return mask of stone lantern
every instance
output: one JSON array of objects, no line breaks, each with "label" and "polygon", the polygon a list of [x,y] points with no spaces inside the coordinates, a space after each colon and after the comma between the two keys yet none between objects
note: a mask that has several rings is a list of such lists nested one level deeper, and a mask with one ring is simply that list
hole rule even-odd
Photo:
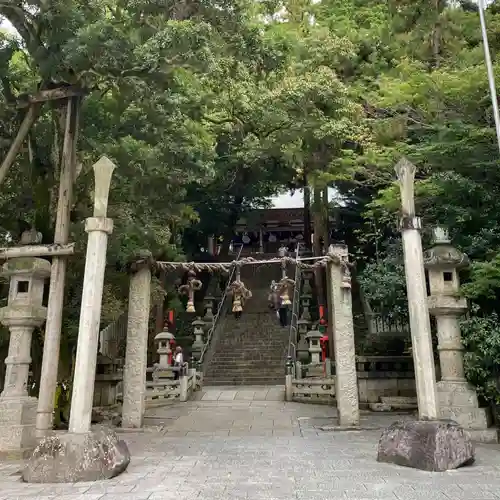
[{"label": "stone lantern", "polygon": [[320,354],[321,352],[320,339],[323,335],[314,326],[313,329],[307,333],[306,338],[309,344],[309,352],[311,356],[311,365],[320,365]]},{"label": "stone lantern", "polygon": [[301,310],[300,318],[297,323],[298,330],[297,353],[298,360],[302,363],[306,363],[309,359],[309,344],[306,338],[308,332],[311,325],[311,320],[310,307],[312,296],[312,289],[310,283],[310,273],[307,269],[302,272],[303,279],[302,292],[300,296]]},{"label": "stone lantern", "polygon": [[[45,280],[50,276],[51,264],[46,260],[39,258],[13,258],[5,263],[2,268],[2,275],[10,278],[10,286],[7,306],[0,310],[0,322],[9,328],[10,334],[8,356],[5,360],[6,370],[4,389],[0,396],[0,451],[22,450],[32,448],[35,443],[35,428],[37,404],[37,399],[28,396],[27,386],[29,370],[31,359],[30,355],[32,334],[34,329],[41,326],[46,318],[47,310],[42,304]],[[26,244],[25,238],[21,241]]]},{"label": "stone lantern", "polygon": [[202,351],[204,346],[204,342],[203,338],[204,334],[204,328],[205,322],[198,317],[197,319],[192,322],[194,337],[195,335],[195,339],[192,345],[192,353],[193,357],[199,360]]},{"label": "stone lantern", "polygon": [[203,317],[204,325],[207,331],[212,327],[214,319],[214,313],[213,315],[215,301],[215,297],[210,294],[205,296],[204,301],[205,316]]},{"label": "stone lantern", "polygon": [[458,270],[467,267],[469,263],[469,257],[452,246],[446,229],[438,227],[434,229],[434,246],[424,252],[424,265],[428,271],[430,294],[428,301],[429,312],[436,318],[441,379],[437,384],[441,418],[452,419],[470,430],[476,430],[480,431],[479,440],[484,438],[489,423],[486,410],[479,407],[476,392],[467,382],[465,378],[460,327],[460,317],[467,309],[466,299],[460,296],[460,285]]},{"label": "stone lantern", "polygon": [[171,342],[176,338],[173,334],[168,331],[168,325],[165,325],[163,331],[157,334],[154,339],[158,346],[157,352],[159,356],[159,362],[157,366],[161,369],[167,368],[171,366],[171,356],[172,358]]},{"label": "stone lantern", "polygon": [[297,359],[302,363],[307,363],[309,359],[309,345],[306,337],[309,329],[310,323],[307,319],[299,319],[297,323],[298,329],[297,355]]}]

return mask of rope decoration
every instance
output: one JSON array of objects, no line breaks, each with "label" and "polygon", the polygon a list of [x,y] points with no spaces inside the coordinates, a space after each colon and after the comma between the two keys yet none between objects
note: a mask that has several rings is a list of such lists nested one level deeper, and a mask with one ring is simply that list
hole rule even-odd
[{"label": "rope decoration", "polygon": [[[160,261],[156,262],[156,267],[163,271],[181,270],[188,273],[187,284],[179,286],[178,290],[181,294],[189,296],[185,312],[195,313],[194,298],[194,292],[202,288],[202,282],[195,277],[198,272],[207,271],[214,273],[230,274],[233,268],[236,267],[236,275],[228,290],[233,296],[232,312],[242,312],[244,301],[252,297],[252,293],[240,279],[240,271],[242,266],[249,265],[265,265],[280,264],[284,270],[288,264],[294,265],[307,272],[326,266],[330,263],[340,266],[342,271],[342,288],[351,288],[351,276],[350,269],[353,265],[339,255],[330,253],[324,256],[316,257],[295,258],[287,256],[282,256],[266,260],[261,260],[250,257],[246,257],[237,261],[213,263],[179,262],[168,262]],[[283,305],[291,305],[290,297],[296,282],[285,275],[276,286],[276,291],[280,296]]]},{"label": "rope decoration", "polygon": [[292,305],[290,298],[293,292],[293,288],[295,285],[295,281],[287,277],[283,277],[281,281],[276,284],[276,290],[280,295],[282,305]]},{"label": "rope decoration", "polygon": [[[166,271],[177,269],[185,271],[193,271],[195,272],[208,271],[212,273],[219,272],[229,274],[234,266],[255,265],[269,265],[281,263],[283,265],[291,264],[296,265],[302,269],[316,269],[321,267],[325,267],[328,263],[351,266],[350,264],[342,260],[339,256],[332,254],[317,257],[303,258],[296,259],[288,256],[275,258],[267,260],[261,260],[250,257],[243,258],[237,261],[216,263],[180,262],[171,262],[159,261],[156,263],[159,268]],[[316,261],[312,264],[308,264],[307,261]]]},{"label": "rope decoration", "polygon": [[181,285],[178,289],[179,293],[183,295],[188,295],[188,300],[186,310],[186,312],[190,313],[194,313],[196,312],[194,304],[194,292],[202,288],[202,282],[196,278],[196,274],[194,270],[189,270],[187,281],[186,285]]},{"label": "rope decoration", "polygon": [[243,309],[243,305],[245,301],[252,297],[252,292],[246,288],[243,282],[239,281],[239,277],[234,281],[233,281],[229,287],[228,291],[233,297],[233,301],[232,312],[241,312]]}]

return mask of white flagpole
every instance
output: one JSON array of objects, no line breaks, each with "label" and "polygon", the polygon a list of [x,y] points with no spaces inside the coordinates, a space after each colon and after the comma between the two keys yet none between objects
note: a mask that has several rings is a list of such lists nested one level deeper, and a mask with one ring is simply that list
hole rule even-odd
[{"label": "white flagpole", "polygon": [[485,62],[487,70],[491,98],[495,123],[498,147],[500,152],[500,117],[498,105],[497,96],[494,73],[491,58],[487,34],[485,16],[485,0],[478,0],[479,13],[485,58]]}]

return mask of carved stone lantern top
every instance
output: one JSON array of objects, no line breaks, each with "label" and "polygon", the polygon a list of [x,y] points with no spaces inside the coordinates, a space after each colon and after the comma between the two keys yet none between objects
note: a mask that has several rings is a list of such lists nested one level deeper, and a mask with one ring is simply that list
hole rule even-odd
[{"label": "carved stone lantern top", "polygon": [[205,322],[199,317],[198,317],[192,322],[192,326],[195,328],[199,328],[203,329],[204,325],[205,327]]},{"label": "carved stone lantern top", "polygon": [[156,342],[165,341],[169,341],[175,339],[175,337],[172,333],[165,329],[165,330],[162,331],[155,336],[154,339]]},{"label": "carved stone lantern top", "polygon": [[308,332],[307,331],[306,337],[307,339],[314,340],[319,340],[323,335],[320,331],[316,329],[316,326],[314,326],[313,329]]},{"label": "carved stone lantern top", "polygon": [[452,246],[447,230],[442,227],[436,227],[433,231],[433,240],[434,246],[424,252],[423,256],[424,260],[424,266],[428,269],[460,269],[468,267],[470,263],[468,256],[464,253]]}]

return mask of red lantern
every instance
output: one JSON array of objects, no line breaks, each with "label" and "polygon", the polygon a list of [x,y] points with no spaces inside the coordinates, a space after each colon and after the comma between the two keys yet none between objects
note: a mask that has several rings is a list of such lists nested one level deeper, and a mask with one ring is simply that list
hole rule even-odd
[{"label": "red lantern", "polygon": [[325,309],[324,305],[319,305],[319,310],[320,324],[323,324],[320,322],[324,321],[322,322],[326,321],[324,319],[325,313]]}]

